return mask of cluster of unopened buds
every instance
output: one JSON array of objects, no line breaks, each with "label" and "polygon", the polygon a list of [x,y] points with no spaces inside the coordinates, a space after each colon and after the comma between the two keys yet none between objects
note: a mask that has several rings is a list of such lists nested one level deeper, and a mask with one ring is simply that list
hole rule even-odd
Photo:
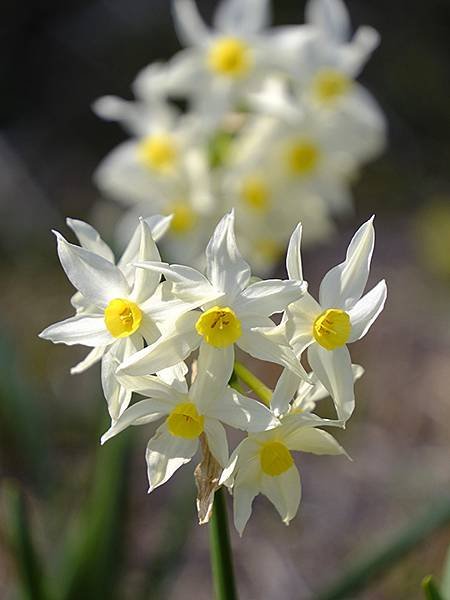
[{"label": "cluster of unopened buds", "polygon": [[[201,447],[204,457],[196,471],[199,490],[198,509],[201,523],[209,519],[214,491],[223,484],[234,494],[234,524],[241,535],[249,518],[254,497],[261,492],[272,502],[286,525],[297,513],[301,492],[300,479],[292,452],[338,455],[347,453],[324,427],[344,427],[354,409],[354,382],[363,372],[362,367],[352,364],[347,345],[362,338],[385,306],[386,286],[383,280],[364,295],[374,246],[373,217],[363,224],[353,236],[344,261],[327,272],[320,286],[318,302],[309,293],[303,278],[301,256],[302,224],[295,228],[288,245],[286,263],[288,279],[256,279],[236,246],[233,210],[221,218],[206,248],[204,273],[189,266],[162,262],[156,243],[170,227],[172,216],[142,218],[117,264],[110,248],[89,224],[71,219],[66,221],[79,240],[80,246],[68,242],[60,233],[56,233],[59,258],[69,280],[77,290],[71,301],[77,314],[44,330],[40,337],[58,343],[83,345],[92,348],[86,358],[71,370],[78,374],[101,360],[101,380],[112,424],[102,438],[102,444],[128,427],[162,421],[145,449],[150,492],[167,481],[181,466],[189,462]],[[268,391],[257,399],[245,396],[239,382],[239,366],[234,353],[237,348],[257,359],[282,365],[283,369],[273,392]],[[328,420],[315,413],[316,402],[330,395],[333,401],[337,418]],[[230,456],[225,426],[248,432]],[[305,351],[311,371],[307,372],[300,362]],[[145,398],[131,403],[133,392]],[[281,314],[278,325],[270,317]]]},{"label": "cluster of unopened buds", "polygon": [[104,119],[119,122],[131,137],[113,150],[100,164],[93,177],[103,195],[118,202],[126,211],[118,226],[117,237],[123,244],[132,232],[138,215],[173,214],[172,224],[163,242],[162,251],[167,260],[203,267],[203,250],[214,226],[225,212],[236,209],[236,237],[243,252],[257,274],[269,275],[281,259],[294,223],[301,220],[305,228],[304,243],[309,244],[328,238],[333,231],[335,218],[351,214],[353,206],[351,188],[362,166],[376,157],[384,147],[386,132],[385,117],[372,95],[356,80],[380,39],[372,27],[362,26],[352,36],[349,16],[342,0],[308,0],[305,12],[305,24],[271,27],[270,0],[222,0],[218,5],[211,28],[203,21],[193,0],[173,0],[173,14],[180,43],[186,47],[165,63],[153,63],[142,70],[133,82],[134,102],[107,95],[94,102],[94,112]]}]

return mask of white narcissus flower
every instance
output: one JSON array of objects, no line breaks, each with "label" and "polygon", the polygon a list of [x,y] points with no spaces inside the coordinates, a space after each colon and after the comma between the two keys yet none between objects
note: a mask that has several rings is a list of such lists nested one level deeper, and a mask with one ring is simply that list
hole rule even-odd
[{"label": "white narcissus flower", "polygon": [[[149,486],[149,492],[166,482],[180,466],[190,461],[198,449],[200,436],[204,435],[211,453],[222,468],[228,462],[228,444],[225,430],[222,423],[246,431],[262,431],[277,425],[278,421],[267,407],[253,399],[245,397],[225,384],[213,374],[214,365],[210,364],[211,355],[203,349],[200,350],[197,376],[189,390],[185,380],[169,385],[156,376],[128,377],[123,375],[120,380],[129,390],[148,397],[131,405],[102,437],[102,444],[129,426],[148,423],[165,418],[164,422],[149,441],[146,452]],[[228,381],[232,374],[232,366],[225,375]]]},{"label": "white narcissus flower", "polygon": [[[343,398],[339,395],[342,391],[339,386],[334,387],[332,395],[314,373],[309,373],[310,382],[301,379],[289,369],[284,369],[277,382],[271,398],[270,407],[275,416],[281,418],[286,415],[302,413],[312,413],[318,401],[331,396],[335,406],[339,406],[338,414],[348,414],[349,410],[345,405],[347,398]],[[363,375],[364,369],[360,365],[352,364],[353,379],[356,381]],[[332,421],[326,420],[328,425],[346,426],[344,421]]]},{"label": "white narcissus flower", "polygon": [[306,413],[289,415],[283,419],[281,425],[266,432],[250,435],[239,444],[232,454],[219,482],[232,488],[234,509],[234,525],[241,536],[251,514],[253,500],[260,493],[266,496],[275,507],[286,525],[296,515],[301,497],[301,485],[299,472],[294,462],[291,452],[296,451],[333,455],[346,454],[345,451],[329,433],[317,428],[321,425],[330,425],[327,421]]},{"label": "white narcissus flower", "polygon": [[[170,295],[170,284],[160,284],[160,274],[139,269],[135,271],[131,286],[125,271],[103,256],[68,242],[56,231],[59,258],[68,278],[82,296],[84,305],[89,310],[81,310],[74,316],[46,328],[39,336],[55,343],[70,345],[80,344],[94,349],[75,371],[80,372],[101,358],[102,362],[102,384],[111,417],[115,420],[129,403],[132,393],[120,386],[115,376],[117,364],[144,347],[144,341],[148,344],[154,342],[160,335],[165,322],[175,319],[185,311],[192,309],[192,304],[188,305]],[[141,219],[139,249],[137,255],[138,260],[152,259],[160,261],[160,256],[147,223]],[[97,239],[94,246],[97,250],[101,245],[105,254],[107,249]],[[136,255],[130,246],[129,258],[134,259]],[[78,224],[78,235],[82,230]]]},{"label": "white narcissus flower", "polygon": [[[384,307],[387,294],[386,282],[382,280],[364,296],[363,293],[368,279],[375,238],[372,217],[357,230],[348,247],[345,261],[332,269],[326,274],[321,283],[318,302],[308,293],[287,308],[285,325],[288,338],[298,358],[307,349],[308,361],[314,373],[334,398],[342,398],[336,406],[339,419],[345,422],[354,410],[354,396],[352,366],[347,344],[359,340],[365,335]],[[287,259],[287,268],[290,279],[303,280],[300,249],[301,235],[300,225],[294,233],[289,244]]]},{"label": "white narcissus flower", "polygon": [[136,264],[144,269],[156,270],[163,273],[166,278],[174,282],[172,290],[176,297],[186,302],[196,302],[203,312],[194,311],[183,315],[164,334],[159,340],[125,360],[118,371],[130,375],[141,375],[154,372],[183,360],[199,347],[210,356],[210,365],[214,364],[214,375],[226,383],[226,376],[234,362],[234,344],[256,358],[277,363],[292,369],[301,377],[308,377],[286,341],[284,327],[275,327],[270,315],[284,310],[286,306],[305,293],[307,283],[299,281],[266,280],[250,284],[251,270],[239,252],[236,244],[234,232],[234,212],[222,218],[215,230],[206,250],[206,277],[194,269],[179,265],[166,265],[162,263],[142,262]]},{"label": "white narcissus flower", "polygon": [[285,51],[286,37],[282,32],[276,33],[267,30],[270,19],[270,9],[268,0],[222,0],[214,16],[212,30],[203,21],[193,0],[176,0],[173,4],[175,23],[180,39],[188,48],[176,55],[169,68],[172,89],[178,89],[179,93],[188,95],[192,101],[194,110],[203,116],[206,122],[212,124],[216,123],[228,112],[237,108],[245,93],[257,87],[269,72],[282,64]]}]

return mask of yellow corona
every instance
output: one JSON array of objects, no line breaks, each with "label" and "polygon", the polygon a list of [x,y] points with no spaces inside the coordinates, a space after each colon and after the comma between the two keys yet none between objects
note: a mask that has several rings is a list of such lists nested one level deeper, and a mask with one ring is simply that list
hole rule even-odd
[{"label": "yellow corona", "polygon": [[138,330],[141,324],[142,318],[142,312],[136,303],[125,299],[116,298],[110,301],[104,312],[104,318],[107,329],[115,338],[122,338],[130,336]]},{"label": "yellow corona", "polygon": [[225,348],[237,341],[242,333],[241,325],[240,321],[232,309],[228,307],[223,307],[215,306],[202,314],[196,323],[196,330],[198,334],[202,336],[207,343],[217,348]]},{"label": "yellow corona", "polygon": [[327,309],[316,318],[313,325],[313,335],[315,339],[320,345],[328,350],[333,350],[346,344],[350,336],[351,328],[350,318],[347,312],[340,309]]},{"label": "yellow corona", "polygon": [[196,406],[190,402],[178,404],[170,413],[166,421],[168,431],[174,436],[181,437],[187,439],[194,439],[198,437],[203,433],[204,427],[204,417],[198,413]]},{"label": "yellow corona", "polygon": [[288,470],[294,463],[292,456],[286,445],[278,441],[269,441],[262,446],[260,452],[260,463],[262,471],[267,475],[274,477],[280,475]]}]

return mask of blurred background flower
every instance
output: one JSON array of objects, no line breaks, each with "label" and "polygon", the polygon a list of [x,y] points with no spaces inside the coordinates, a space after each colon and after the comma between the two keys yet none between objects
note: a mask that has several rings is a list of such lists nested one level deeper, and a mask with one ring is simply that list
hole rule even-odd
[{"label": "blurred background flower", "polygon": [[[196,526],[190,469],[148,499],[142,451],[148,431],[134,432],[133,441],[117,438],[101,449],[95,445],[106,425],[98,372],[70,377],[69,368],[83,357],[83,349],[54,347],[35,337],[47,324],[67,317],[72,311],[67,299],[73,291],[60,269],[49,230],[52,226],[70,235],[64,224],[65,216],[102,222],[102,234],[115,245],[114,229],[123,209],[101,196],[91,179],[101,160],[130,136],[118,126],[98,119],[89,106],[105,93],[132,100],[130,85],[137,73],[153,61],[167,61],[180,49],[167,1],[72,0],[63,4],[49,1],[34,3],[5,3],[1,32],[2,128],[0,139],[0,267],[2,279],[0,353],[0,463],[2,482],[0,557],[0,597],[16,599],[24,579],[14,557],[25,505],[42,566],[31,558],[35,598],[211,598],[207,530]],[[299,466],[306,493],[298,516],[286,530],[266,500],[259,498],[242,541],[232,534],[241,597],[272,599],[312,598],[363,553],[402,526],[408,526],[431,503],[448,493],[450,480],[450,328],[450,236],[448,61],[449,8],[441,1],[398,3],[348,1],[353,28],[370,24],[381,34],[381,42],[358,80],[375,96],[389,123],[389,146],[379,158],[363,166],[351,188],[355,209],[338,217],[311,238],[322,240],[304,253],[304,268],[313,295],[328,267],[342,257],[353,229],[374,212],[377,216],[377,244],[370,284],[385,276],[391,289],[387,308],[364,344],[354,344],[353,360],[370,368],[356,385],[357,403],[351,429],[338,436],[355,462],[324,460],[304,455]],[[262,246],[254,262],[264,268],[261,252],[272,262],[284,253],[283,237],[290,234],[281,210],[270,207],[270,218],[284,223],[275,229],[259,224],[254,215],[267,200],[260,176],[272,177],[271,169],[243,160],[222,179],[226,197],[244,196],[249,204],[242,248],[251,257],[255,237]],[[449,537],[448,526],[440,529],[415,551],[354,596],[365,600],[421,599],[420,581],[427,572],[440,573]],[[182,176],[169,183],[177,202],[192,189],[200,206],[206,210],[214,185],[199,188],[196,174],[204,162],[201,156],[187,163]],[[302,22],[304,3],[276,0],[272,20],[277,27]],[[218,5],[215,1],[199,0],[199,10],[208,24]],[[263,365],[259,374],[272,387],[279,372],[274,365]],[[229,143],[226,132],[214,140],[218,166]],[[312,192],[302,209],[314,216],[321,205]],[[51,590],[39,590],[39,570],[49,572]],[[293,188],[281,190],[288,203],[295,195]],[[135,134],[138,121],[129,116],[127,126]],[[250,159],[259,142],[248,139]],[[273,239],[271,229],[285,230],[281,239]],[[166,131],[172,127],[174,116],[165,114]],[[275,177],[269,189],[286,188]],[[191,217],[184,207],[180,227]],[[158,94],[151,100],[161,116]],[[310,63],[305,82],[315,77]],[[189,123],[179,134],[191,135]],[[191,237],[202,248],[201,235]]]}]

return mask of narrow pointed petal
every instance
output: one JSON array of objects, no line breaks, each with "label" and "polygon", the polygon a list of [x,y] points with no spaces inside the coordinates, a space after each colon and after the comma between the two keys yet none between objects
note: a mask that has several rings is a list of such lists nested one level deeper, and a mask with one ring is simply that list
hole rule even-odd
[{"label": "narrow pointed petal", "polygon": [[89,224],[80,220],[67,218],[65,223],[70,227],[77,237],[82,247],[101,256],[107,260],[113,263],[115,262],[114,255],[111,249],[103,240],[98,232]]},{"label": "narrow pointed petal", "polygon": [[147,471],[149,483],[149,493],[159,486],[163,484],[183,465],[190,461],[197,451],[199,443],[197,438],[193,440],[171,435],[167,430],[166,424],[162,424],[158,429],[156,433],[149,442],[146,451]]},{"label": "narrow pointed petal", "polygon": [[240,295],[232,307],[241,318],[250,315],[269,316],[275,313],[283,312],[289,304],[300,299],[306,291],[307,287],[306,283],[297,281],[285,280],[266,280],[256,282],[245,289]]},{"label": "narrow pointed petal", "polygon": [[138,375],[143,375],[152,374],[185,360],[190,354],[195,349],[199,346],[201,339],[195,329],[195,324],[198,318],[199,313],[189,313],[179,318],[175,324],[174,328],[168,331],[154,343],[140,351],[122,363],[117,374]]},{"label": "narrow pointed petal", "polygon": [[319,29],[324,36],[329,36],[334,42],[344,42],[348,40],[350,36],[350,21],[348,13],[343,0],[308,0],[305,10],[305,19],[307,23],[313,25]]},{"label": "narrow pointed petal", "polygon": [[303,277],[301,253],[302,223],[299,223],[290,237],[287,253],[286,266],[289,279],[299,281],[303,281]]},{"label": "narrow pointed petal", "polygon": [[325,431],[317,428],[309,427],[301,427],[284,438],[284,442],[290,450],[306,452],[312,453],[318,455],[338,455],[342,454],[346,455],[345,451],[335,439],[332,435]]},{"label": "narrow pointed petal", "polygon": [[171,385],[163,380],[159,377],[154,375],[135,376],[125,375],[117,375],[117,378],[123,387],[131,391],[149,398],[166,401],[174,406],[181,402],[186,401],[186,394],[177,389],[173,389]]},{"label": "narrow pointed petal", "polygon": [[202,19],[198,11],[196,4],[193,0],[175,0],[173,3],[173,14],[176,31],[179,39],[184,46],[194,46],[201,45],[209,37],[210,33]]},{"label": "narrow pointed petal", "polygon": [[373,217],[360,227],[353,237],[348,247],[345,261],[330,270],[323,279],[320,288],[319,301],[323,309],[330,308],[341,308],[348,311],[361,297],[368,279],[375,240]]},{"label": "narrow pointed petal", "polygon": [[254,399],[246,397],[235,390],[228,388],[219,401],[209,406],[206,413],[208,417],[220,420],[222,422],[235,428],[250,432],[260,432],[276,426],[280,423],[266,406]]},{"label": "narrow pointed petal", "polygon": [[270,21],[270,6],[268,0],[247,0],[244,2],[241,0],[225,0],[220,2],[216,11],[213,22],[214,28],[221,32],[233,35],[247,34],[254,34],[269,26]]},{"label": "narrow pointed petal", "polygon": [[382,280],[356,303],[349,312],[352,328],[349,340],[351,342],[361,339],[367,332],[382,311],[387,297],[387,289],[385,281]]},{"label": "narrow pointed petal", "polygon": [[49,326],[40,333],[39,337],[52,341],[54,343],[63,343],[67,345],[72,345],[79,344],[92,347],[102,346],[103,347],[108,345],[115,341],[115,338],[107,331],[103,315],[86,315],[80,314]]},{"label": "narrow pointed petal", "polygon": [[214,287],[219,290],[224,292],[232,298],[242,291],[248,284],[251,274],[250,267],[242,257],[237,247],[234,230],[234,211],[224,216],[217,226],[210,240],[206,249],[206,259],[207,263],[206,270],[207,277]]},{"label": "narrow pointed petal", "polygon": [[293,465],[286,471],[280,475],[273,477],[266,475],[261,476],[261,492],[270,500],[277,510],[285,524],[288,525],[290,521],[297,513],[301,497],[301,485],[299,473],[295,465]]},{"label": "narrow pointed petal", "polygon": [[[161,276],[159,273],[154,272],[143,269],[136,268],[134,276],[134,284],[131,294],[131,298],[138,304],[143,302],[150,297],[155,291],[159,283]],[[137,257],[137,261],[160,261],[160,255],[156,245],[152,237],[150,228],[146,222],[141,218],[139,227],[140,231],[140,243]]]},{"label": "narrow pointed petal", "polygon": [[355,404],[353,374],[350,355],[346,346],[329,351],[315,343],[308,348],[308,360],[313,371],[328,391],[334,402],[338,418],[343,422],[347,421],[353,412]]},{"label": "narrow pointed petal", "polygon": [[228,462],[229,458],[229,454],[227,438],[225,430],[219,421],[207,418],[205,421],[204,430],[207,440],[209,449],[211,453],[220,465],[223,468]]},{"label": "narrow pointed petal", "polygon": [[322,310],[320,306],[312,296],[307,292],[301,299],[289,306],[286,312],[285,329],[287,338],[297,357],[300,358],[304,350],[314,341],[313,334],[313,327],[315,319],[321,314]]},{"label": "narrow pointed petal", "polygon": [[243,482],[242,484],[234,487],[233,492],[233,504],[234,526],[241,537],[252,512],[252,504],[254,499],[259,493],[259,489],[256,482],[248,482],[250,483]]},{"label": "narrow pointed petal", "polygon": [[70,370],[70,374],[79,374],[85,371],[95,364],[100,361],[106,349],[105,347],[100,346],[92,349],[87,356]]},{"label": "narrow pointed petal", "polygon": [[289,408],[290,402],[293,398],[301,382],[305,387],[307,389],[312,387],[294,373],[289,369],[285,368],[279,378],[273,393],[271,401],[271,409],[276,416],[280,416],[286,413]]},{"label": "narrow pointed petal", "polygon": [[145,399],[134,404],[126,409],[118,419],[113,422],[109,430],[102,435],[101,444],[103,444],[110,439],[130,426],[135,425],[153,422],[161,418],[169,413],[171,409],[171,405],[167,401],[152,399]]},{"label": "narrow pointed petal", "polygon": [[129,293],[129,287],[121,271],[109,261],[98,255],[83,248],[68,243],[60,233],[56,232],[58,247],[58,254],[63,268],[72,284],[85,297],[87,301],[103,309],[111,299],[127,297]]},{"label": "narrow pointed petal", "polygon": [[205,342],[200,343],[199,355],[197,365],[197,375],[191,387],[190,396],[192,400],[200,410],[203,413],[209,412],[209,408],[221,403],[231,377],[233,371],[235,351],[234,350],[234,344],[222,349],[216,348]]},{"label": "narrow pointed petal", "polygon": [[243,350],[252,356],[259,359],[279,364],[290,369],[300,377],[309,382],[309,377],[300,363],[291,347],[288,346],[284,337],[280,335],[277,327],[269,328],[255,328],[243,331],[242,335],[237,342],[237,345]]}]

